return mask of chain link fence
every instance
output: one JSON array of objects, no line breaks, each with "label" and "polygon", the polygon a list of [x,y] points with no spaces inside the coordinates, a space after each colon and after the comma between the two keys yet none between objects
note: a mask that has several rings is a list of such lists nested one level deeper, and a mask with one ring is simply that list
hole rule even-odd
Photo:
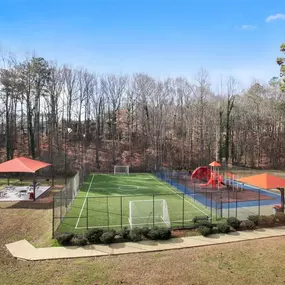
[{"label": "chain link fence", "polygon": [[88,176],[88,174],[86,170],[85,169],[81,169],[71,178],[67,181],[67,183],[63,189],[59,192],[54,195],[53,200],[53,208],[52,231],[52,236],[54,236],[54,234],[57,230],[63,221],[63,219],[67,214],[71,208],[73,204],[75,198],[77,194],[84,182]]},{"label": "chain link fence", "polygon": [[[169,194],[155,194],[155,188],[153,195],[143,195],[139,194],[118,196],[94,196],[76,197],[78,191],[84,181],[90,186],[91,181],[86,180],[88,174],[83,171],[79,172],[71,179],[63,190],[54,196],[53,206],[53,235],[56,231],[63,232],[83,232],[91,228],[102,228],[121,229],[125,227],[132,227],[132,220],[136,220],[135,225],[140,227],[147,226],[151,227],[156,226],[167,225],[164,212],[157,208],[158,201],[164,201],[167,206],[167,210],[171,227],[176,228],[183,228],[193,226],[197,220],[210,220],[214,222],[222,220],[231,217],[235,217],[241,220],[247,219],[249,215],[268,215],[272,214],[274,204],[280,204],[281,199],[279,194],[245,185],[240,184],[236,181],[230,185],[224,185],[222,189],[213,189],[210,185],[206,187],[201,185],[201,181],[197,182],[191,180],[191,173],[184,171],[175,171],[165,168],[153,173],[162,181],[166,188],[168,187]],[[130,205],[137,201],[143,201],[145,206],[132,217],[130,213]]]},{"label": "chain link fence", "polygon": [[[70,212],[57,212],[53,219],[60,221],[55,223],[61,225],[56,229],[60,232],[73,232],[78,233],[92,228],[121,229],[125,227],[131,228],[136,227],[141,227],[170,226],[174,228],[192,227],[196,220],[200,220],[204,221],[208,220],[215,219],[215,213],[211,207],[211,203],[206,207],[200,204],[199,200],[203,199],[203,195],[198,193],[191,196],[178,192],[176,193],[165,194],[143,195],[110,196],[82,197],[75,197]],[[57,204],[64,204],[64,198],[56,197],[55,200]]]},{"label": "chain link fence", "polygon": [[[272,214],[274,205],[281,203],[280,193],[261,189],[240,183],[237,181],[231,181],[230,185],[223,185],[223,187],[213,189],[210,185],[206,187],[201,185],[203,181],[191,181],[191,173],[184,171],[175,171],[165,168],[163,168],[154,174],[158,177],[191,198],[198,200],[199,203],[207,207],[210,205],[217,219],[222,219],[230,217],[235,217],[241,220],[245,220],[250,215],[268,215]],[[229,169],[223,169],[220,173],[225,177],[230,174],[234,174],[237,180],[240,177],[258,174],[260,172],[253,170],[248,173],[248,169],[235,167],[229,174]],[[196,199],[198,193],[200,199]]]}]

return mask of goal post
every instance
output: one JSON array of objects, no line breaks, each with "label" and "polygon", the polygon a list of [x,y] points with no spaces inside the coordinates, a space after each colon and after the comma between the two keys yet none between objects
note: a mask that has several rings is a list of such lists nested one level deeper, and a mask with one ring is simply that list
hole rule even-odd
[{"label": "goal post", "polygon": [[128,165],[126,166],[115,165],[114,168],[114,175],[118,175],[123,174],[129,175],[129,167]]},{"label": "goal post", "polygon": [[168,210],[167,202],[163,199],[157,200],[137,200],[129,201],[129,222],[131,228],[138,227],[149,226],[147,227],[158,226],[165,226],[170,227],[170,220]]}]

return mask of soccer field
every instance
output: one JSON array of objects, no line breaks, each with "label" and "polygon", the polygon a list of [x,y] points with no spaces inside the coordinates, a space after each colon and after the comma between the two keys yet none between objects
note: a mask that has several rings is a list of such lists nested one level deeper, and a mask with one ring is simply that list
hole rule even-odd
[{"label": "soccer field", "polygon": [[210,210],[193,199],[185,195],[175,188],[151,174],[110,175],[102,174],[94,174],[89,176],[73,202],[68,212],[65,216],[58,230],[62,232],[81,232],[91,228],[108,228],[117,229],[130,226],[130,200],[135,206],[132,213],[136,218],[134,226],[140,227],[145,226],[166,226],[165,221],[162,216],[162,200],[167,207],[171,227],[178,227],[192,224],[193,217],[198,216],[211,216]]}]

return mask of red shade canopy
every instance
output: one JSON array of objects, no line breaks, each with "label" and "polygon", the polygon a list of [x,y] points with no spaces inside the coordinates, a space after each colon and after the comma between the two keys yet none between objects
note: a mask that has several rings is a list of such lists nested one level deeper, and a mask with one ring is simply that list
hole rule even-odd
[{"label": "red shade canopy", "polygon": [[221,165],[219,162],[215,161],[213,161],[213,162],[209,164],[209,166],[216,167],[220,167]]},{"label": "red shade canopy", "polygon": [[37,170],[50,166],[51,164],[39,161],[24,157],[20,157],[13,159],[0,164],[0,172],[3,173],[12,173],[10,172],[17,173],[35,173]]},{"label": "red shade canopy", "polygon": [[285,179],[272,175],[271,175],[267,173],[263,173],[265,174],[261,174],[247,177],[245,177],[237,180],[240,182],[241,182],[257,187],[264,189],[284,188],[285,186]]}]

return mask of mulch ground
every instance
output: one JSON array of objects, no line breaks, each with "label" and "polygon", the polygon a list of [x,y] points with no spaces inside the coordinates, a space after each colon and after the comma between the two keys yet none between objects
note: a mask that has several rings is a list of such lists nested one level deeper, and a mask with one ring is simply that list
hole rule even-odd
[{"label": "mulch ground", "polygon": [[[229,190],[224,190],[222,193],[222,200],[223,202],[227,203],[234,202],[256,201],[261,200],[273,200],[274,198],[264,194],[260,194],[257,192],[249,190],[244,190],[240,192],[236,192]],[[211,198],[212,196],[213,201],[217,202],[221,202],[221,193],[212,191],[213,192],[209,192],[203,193],[207,198]]]}]

